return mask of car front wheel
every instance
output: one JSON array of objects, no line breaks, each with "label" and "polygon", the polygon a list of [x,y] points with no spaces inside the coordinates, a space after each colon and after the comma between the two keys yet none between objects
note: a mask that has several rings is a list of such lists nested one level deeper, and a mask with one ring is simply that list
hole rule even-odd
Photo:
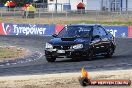
[{"label": "car front wheel", "polygon": [[111,58],[114,52],[114,49],[113,48],[109,48],[106,55],[104,56],[107,58]]},{"label": "car front wheel", "polygon": [[46,60],[49,62],[55,62],[56,58],[54,57],[46,57]]},{"label": "car front wheel", "polygon": [[93,50],[90,50],[88,53],[88,59],[89,61],[93,60],[94,54]]}]

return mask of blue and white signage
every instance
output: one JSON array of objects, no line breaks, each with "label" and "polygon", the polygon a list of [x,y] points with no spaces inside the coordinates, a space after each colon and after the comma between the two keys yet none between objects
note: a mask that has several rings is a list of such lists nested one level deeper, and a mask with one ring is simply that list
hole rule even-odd
[{"label": "blue and white signage", "polygon": [[114,35],[112,36],[119,37],[128,37],[128,26],[104,26],[104,28],[112,34]]},{"label": "blue and white signage", "polygon": [[4,30],[6,35],[53,35],[51,34],[55,33],[55,25],[53,24],[49,25],[51,24],[14,24],[2,23],[3,30]]}]

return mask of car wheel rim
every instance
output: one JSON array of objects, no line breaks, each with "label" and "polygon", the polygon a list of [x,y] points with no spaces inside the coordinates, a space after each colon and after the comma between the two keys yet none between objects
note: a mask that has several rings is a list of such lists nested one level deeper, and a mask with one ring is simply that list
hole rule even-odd
[{"label": "car wheel rim", "polygon": [[109,55],[112,55],[113,53],[113,49],[111,47],[109,50]]}]

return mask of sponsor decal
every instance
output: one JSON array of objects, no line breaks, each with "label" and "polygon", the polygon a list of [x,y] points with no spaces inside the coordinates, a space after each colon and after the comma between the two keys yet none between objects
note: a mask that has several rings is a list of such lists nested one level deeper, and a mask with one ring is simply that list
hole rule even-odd
[{"label": "sponsor decal", "polygon": [[36,25],[31,25],[29,24],[28,26],[14,25],[13,26],[14,30],[13,33],[15,33],[17,35],[21,34],[30,35],[44,35],[46,30],[46,28],[44,27],[39,27]]},{"label": "sponsor decal", "polygon": [[6,35],[11,32],[11,26],[9,25],[5,26],[4,23],[0,23],[0,35]]},{"label": "sponsor decal", "polygon": [[98,80],[94,79],[94,80],[89,78],[88,71],[85,71],[83,66],[81,73],[83,74],[81,75],[83,76],[79,77],[79,81],[82,86],[95,85],[106,85],[111,86],[109,85],[116,86],[130,86],[131,84],[131,80],[123,79],[96,79]]},{"label": "sponsor decal", "polygon": [[2,26],[4,34],[7,35],[11,33],[12,33],[13,26],[11,25],[13,24],[6,24],[2,23]]}]

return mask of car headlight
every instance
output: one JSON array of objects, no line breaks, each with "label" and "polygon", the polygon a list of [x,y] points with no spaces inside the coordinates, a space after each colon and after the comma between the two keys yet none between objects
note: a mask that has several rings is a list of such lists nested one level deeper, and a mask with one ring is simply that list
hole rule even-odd
[{"label": "car headlight", "polygon": [[79,49],[83,48],[83,44],[76,44],[78,45],[74,45],[73,48],[74,49]]},{"label": "car headlight", "polygon": [[53,47],[51,44],[47,43],[46,44],[45,48],[48,49],[52,49]]}]

